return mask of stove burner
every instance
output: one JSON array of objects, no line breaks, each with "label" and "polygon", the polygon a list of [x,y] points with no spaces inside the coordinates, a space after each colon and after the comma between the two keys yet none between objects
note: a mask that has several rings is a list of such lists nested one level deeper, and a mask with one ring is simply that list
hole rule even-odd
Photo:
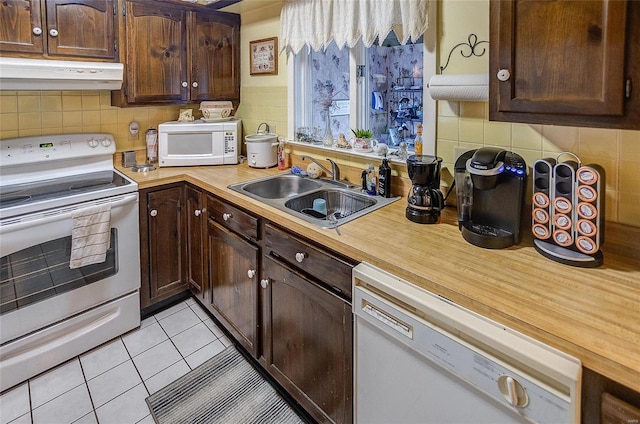
[{"label": "stove burner", "polygon": [[14,206],[14,205],[26,202],[31,199],[32,196],[28,195],[3,195],[5,196],[0,196],[0,207],[7,207]]}]

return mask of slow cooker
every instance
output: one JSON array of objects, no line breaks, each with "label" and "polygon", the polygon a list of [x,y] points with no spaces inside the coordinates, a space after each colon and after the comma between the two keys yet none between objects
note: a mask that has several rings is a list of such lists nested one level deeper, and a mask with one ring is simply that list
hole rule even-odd
[{"label": "slow cooker", "polygon": [[248,163],[250,167],[261,168],[267,168],[275,166],[277,163],[277,147],[278,145],[277,134],[266,133],[259,133],[245,136]]}]

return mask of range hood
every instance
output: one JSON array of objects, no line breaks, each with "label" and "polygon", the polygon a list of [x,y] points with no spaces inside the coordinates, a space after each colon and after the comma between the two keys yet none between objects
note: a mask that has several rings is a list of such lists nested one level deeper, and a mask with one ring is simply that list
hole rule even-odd
[{"label": "range hood", "polygon": [[121,63],[88,62],[48,60],[0,57],[0,90],[116,90],[121,88],[123,79],[123,67]]}]

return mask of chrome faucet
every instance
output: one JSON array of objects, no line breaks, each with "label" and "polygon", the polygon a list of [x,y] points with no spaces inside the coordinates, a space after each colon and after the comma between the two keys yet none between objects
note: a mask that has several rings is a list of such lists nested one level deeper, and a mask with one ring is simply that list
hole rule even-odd
[{"label": "chrome faucet", "polygon": [[[270,129],[269,125],[265,122],[262,122],[258,127],[256,133],[259,134],[268,134],[270,133]],[[266,131],[261,132],[260,129],[264,124],[265,130]]]},{"label": "chrome faucet", "polygon": [[307,158],[319,166],[322,170],[331,175],[333,181],[340,181],[340,171],[338,165],[332,160],[328,158],[325,159],[331,164],[331,171],[317,161],[315,158],[308,156],[304,155],[300,157],[303,162]]}]

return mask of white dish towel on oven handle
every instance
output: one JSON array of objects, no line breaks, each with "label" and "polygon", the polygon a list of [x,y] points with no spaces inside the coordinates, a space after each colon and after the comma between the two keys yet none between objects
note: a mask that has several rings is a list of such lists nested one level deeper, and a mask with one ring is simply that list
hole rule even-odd
[{"label": "white dish towel on oven handle", "polygon": [[106,253],[110,245],[110,235],[111,203],[105,203],[103,204],[77,210],[73,214],[73,224],[70,263],[69,265],[71,269],[78,268],[87,265],[101,263],[106,260]]}]

